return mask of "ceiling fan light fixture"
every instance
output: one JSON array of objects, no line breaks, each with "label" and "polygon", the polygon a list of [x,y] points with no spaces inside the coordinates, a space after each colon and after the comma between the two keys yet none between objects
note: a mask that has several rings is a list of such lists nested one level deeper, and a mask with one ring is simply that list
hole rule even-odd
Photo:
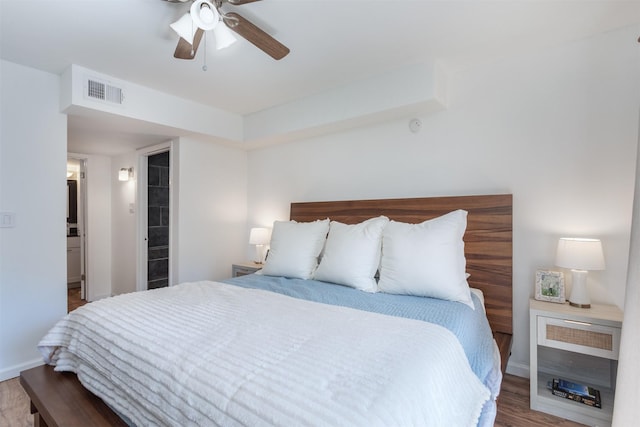
[{"label": "ceiling fan light fixture", "polygon": [[170,23],[170,27],[182,38],[190,44],[194,44],[193,43],[194,36],[198,26],[192,25],[194,24],[190,14],[186,12],[179,20],[171,24]]},{"label": "ceiling fan light fixture", "polygon": [[219,21],[219,15],[217,10],[209,0],[196,0],[192,5],[190,11],[193,22],[200,28],[206,31],[214,29],[217,25]]},{"label": "ceiling fan light fixture", "polygon": [[216,50],[221,50],[230,46],[236,42],[237,40],[228,27],[222,23],[214,28]]}]

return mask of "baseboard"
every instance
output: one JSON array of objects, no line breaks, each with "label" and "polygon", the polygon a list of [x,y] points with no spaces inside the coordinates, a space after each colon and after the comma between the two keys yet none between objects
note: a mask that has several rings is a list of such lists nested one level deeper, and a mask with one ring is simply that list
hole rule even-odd
[{"label": "baseboard", "polygon": [[509,361],[507,365],[506,372],[508,374],[514,375],[519,377],[528,378],[530,377],[530,370],[529,365],[516,362]]},{"label": "baseboard", "polygon": [[99,295],[94,295],[91,299],[87,299],[88,302],[98,301],[99,300],[111,297],[112,296],[114,295],[110,294],[101,294]]},{"label": "baseboard", "polygon": [[20,372],[24,370],[30,369],[37,366],[43,365],[44,363],[42,358],[38,358],[24,363],[22,364],[16,365],[0,370],[0,381],[3,381],[14,378],[19,376]]}]

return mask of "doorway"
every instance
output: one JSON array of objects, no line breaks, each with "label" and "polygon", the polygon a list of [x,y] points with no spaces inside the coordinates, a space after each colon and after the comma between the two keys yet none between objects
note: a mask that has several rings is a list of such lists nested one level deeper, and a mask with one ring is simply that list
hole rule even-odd
[{"label": "doorway", "polygon": [[173,225],[172,209],[173,197],[172,167],[173,161],[171,142],[140,150],[139,163],[138,195],[139,205],[139,256],[137,290],[155,289],[172,285],[172,245]]},{"label": "doorway", "polygon": [[147,247],[147,288],[152,289],[169,286],[169,245],[170,223],[170,151],[148,155],[147,180],[147,234],[148,238]]},{"label": "doorway", "polygon": [[85,303],[87,292],[86,267],[86,232],[85,228],[86,222],[86,159],[69,156],[67,160],[67,216],[66,225],[67,247],[67,288],[68,312]]}]

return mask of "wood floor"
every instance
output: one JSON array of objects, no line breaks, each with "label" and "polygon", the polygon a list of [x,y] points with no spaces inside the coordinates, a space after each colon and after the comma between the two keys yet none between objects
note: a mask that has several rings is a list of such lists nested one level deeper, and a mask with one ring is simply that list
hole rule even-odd
[{"label": "wood floor", "polygon": [[26,393],[19,383],[19,378],[15,378],[7,381],[0,382],[0,426],[11,427],[30,427],[34,425],[33,417],[30,413],[30,402]]},{"label": "wood floor", "polygon": [[81,299],[81,291],[79,287],[74,288],[68,288],[68,313],[83,305],[87,303],[85,300]]},{"label": "wood floor", "polygon": [[[506,375],[503,382],[502,389],[498,402],[498,412],[495,424],[496,427],[526,427],[530,426],[543,427],[547,426],[566,427],[578,427],[582,425],[543,413],[529,410],[529,379]],[[0,382],[0,425],[7,427],[33,427],[33,418],[29,411],[29,399],[20,385],[19,378]]]},{"label": "wood floor", "polygon": [[566,427],[578,427],[584,425],[557,417],[529,409],[529,379],[506,374],[503,380],[500,395],[498,398],[498,412],[495,423],[495,427],[519,427],[532,426],[543,427],[547,426]]}]

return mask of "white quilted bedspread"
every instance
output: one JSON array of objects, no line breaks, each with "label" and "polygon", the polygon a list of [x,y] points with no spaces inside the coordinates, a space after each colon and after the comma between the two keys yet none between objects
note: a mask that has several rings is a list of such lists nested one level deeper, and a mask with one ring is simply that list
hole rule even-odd
[{"label": "white quilted bedspread", "polygon": [[198,426],[220,425],[225,426],[470,426],[476,424],[483,405],[490,394],[470,369],[463,350],[453,335],[442,327],[423,322],[301,300],[260,290],[246,289],[214,282],[195,282],[158,290],[129,294],[98,301],[79,308],[60,321],[42,340],[39,347],[47,363],[57,365],[56,370],[77,372],[80,382],[137,425]]}]

